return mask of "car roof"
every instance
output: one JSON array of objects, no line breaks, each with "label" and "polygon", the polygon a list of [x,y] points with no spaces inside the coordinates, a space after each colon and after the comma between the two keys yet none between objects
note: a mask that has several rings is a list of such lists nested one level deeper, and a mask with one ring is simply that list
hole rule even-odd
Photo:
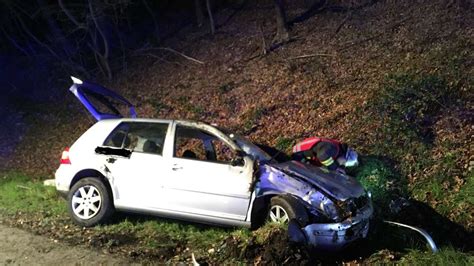
[{"label": "car roof", "polygon": [[114,124],[122,122],[137,122],[162,123],[170,123],[174,122],[186,124],[188,125],[191,124],[210,126],[216,128],[217,130],[217,127],[206,123],[204,122],[188,120],[183,120],[165,119],[145,118],[112,118],[110,119],[105,119],[97,121],[97,123],[104,124],[112,123]]}]

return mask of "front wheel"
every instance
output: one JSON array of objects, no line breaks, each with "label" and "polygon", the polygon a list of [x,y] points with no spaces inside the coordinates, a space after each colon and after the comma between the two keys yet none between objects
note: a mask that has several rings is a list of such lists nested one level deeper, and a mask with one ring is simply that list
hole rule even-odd
[{"label": "front wheel", "polygon": [[96,178],[84,178],[77,182],[71,189],[68,195],[68,210],[75,223],[81,226],[89,227],[97,224],[106,222],[113,213],[114,209],[109,191],[102,181]]},{"label": "front wheel", "polygon": [[298,221],[301,226],[307,225],[309,220],[307,212],[304,206],[299,202],[295,199],[289,196],[278,196],[271,198],[270,203],[268,214],[268,220],[271,222],[281,223],[284,224],[288,224],[290,220],[295,219]]}]

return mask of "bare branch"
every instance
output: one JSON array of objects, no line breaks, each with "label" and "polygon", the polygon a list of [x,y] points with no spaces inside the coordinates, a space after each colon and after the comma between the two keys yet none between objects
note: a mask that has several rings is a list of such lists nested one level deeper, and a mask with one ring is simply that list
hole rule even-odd
[{"label": "bare branch", "polygon": [[94,9],[92,5],[92,1],[90,0],[89,0],[89,8],[93,22],[102,39],[104,47],[104,51],[102,54],[98,54],[101,62],[107,73],[108,78],[110,79],[112,78],[112,74],[110,68],[108,60],[109,56],[109,45],[108,40],[106,35],[100,26],[95,13]]},{"label": "bare branch", "polygon": [[23,53],[27,56],[29,56],[31,55],[9,35],[6,30],[2,27],[2,31],[6,37],[13,45],[14,46]]},{"label": "bare branch", "polygon": [[86,29],[86,26],[83,24],[78,22],[65,6],[63,2],[63,0],[58,0],[58,3],[60,7],[64,13],[74,25],[81,29]]},{"label": "bare branch", "polygon": [[17,16],[16,19],[18,23],[26,34],[29,37],[39,44],[39,45],[44,47],[47,50],[54,56],[59,59],[62,58],[52,49],[46,44],[39,40],[28,28],[24,23],[20,16]]}]

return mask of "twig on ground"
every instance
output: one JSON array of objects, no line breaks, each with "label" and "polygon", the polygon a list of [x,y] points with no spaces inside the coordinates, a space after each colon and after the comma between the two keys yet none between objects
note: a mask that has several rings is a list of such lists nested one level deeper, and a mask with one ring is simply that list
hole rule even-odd
[{"label": "twig on ground", "polygon": [[349,12],[343,20],[336,29],[334,33],[331,38],[334,38],[339,32],[345,24],[351,17],[352,16],[352,12]]},{"label": "twig on ground", "polygon": [[267,49],[265,39],[265,37],[261,26],[259,26],[259,30],[261,38],[262,44],[262,54],[265,55],[267,54]]},{"label": "twig on ground", "polygon": [[407,17],[395,23],[394,23],[390,26],[384,29],[383,32],[378,33],[372,36],[366,38],[349,44],[339,49],[338,51],[343,51],[354,46],[359,45],[377,38],[383,35],[389,30],[390,30],[399,26],[403,23],[412,18],[413,17]]},{"label": "twig on ground", "polygon": [[24,186],[20,185],[15,186],[19,188],[31,190],[31,188],[29,187]]},{"label": "twig on ground", "polygon": [[316,53],[314,54],[310,54],[302,55],[294,57],[287,58],[290,60],[297,59],[299,59],[308,58],[320,56],[333,57],[336,55],[332,54]]},{"label": "twig on ground", "polygon": [[205,64],[204,62],[197,59],[184,54],[173,49],[168,47],[155,47],[151,48],[143,49],[140,51],[146,52],[144,51],[153,50],[163,50],[171,52],[181,56],[184,57],[184,58],[199,64]]},{"label": "twig on ground", "polygon": [[141,53],[136,55],[137,56],[148,56],[154,58],[159,60],[157,61],[160,61],[164,63],[168,63],[172,64],[173,63],[181,66],[185,66],[183,64],[176,62],[172,62],[167,60],[160,56],[156,55],[152,53]]}]

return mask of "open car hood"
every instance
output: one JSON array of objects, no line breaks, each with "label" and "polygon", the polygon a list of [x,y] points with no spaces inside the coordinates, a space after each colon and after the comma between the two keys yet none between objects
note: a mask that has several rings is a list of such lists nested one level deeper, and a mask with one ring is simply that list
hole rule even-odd
[{"label": "open car hood", "polygon": [[[79,100],[94,118],[98,120],[127,117],[136,118],[136,113],[134,107],[130,102],[120,95],[111,90],[96,84],[80,80],[72,76],[73,84],[69,89]],[[127,110],[125,112],[123,106]]]},{"label": "open car hood", "polygon": [[354,178],[336,171],[325,171],[319,167],[295,161],[289,161],[283,163],[275,164],[271,164],[271,166],[290,176],[295,176],[306,181],[337,200],[344,201],[350,198],[357,198],[365,194],[365,191],[361,184]]}]

